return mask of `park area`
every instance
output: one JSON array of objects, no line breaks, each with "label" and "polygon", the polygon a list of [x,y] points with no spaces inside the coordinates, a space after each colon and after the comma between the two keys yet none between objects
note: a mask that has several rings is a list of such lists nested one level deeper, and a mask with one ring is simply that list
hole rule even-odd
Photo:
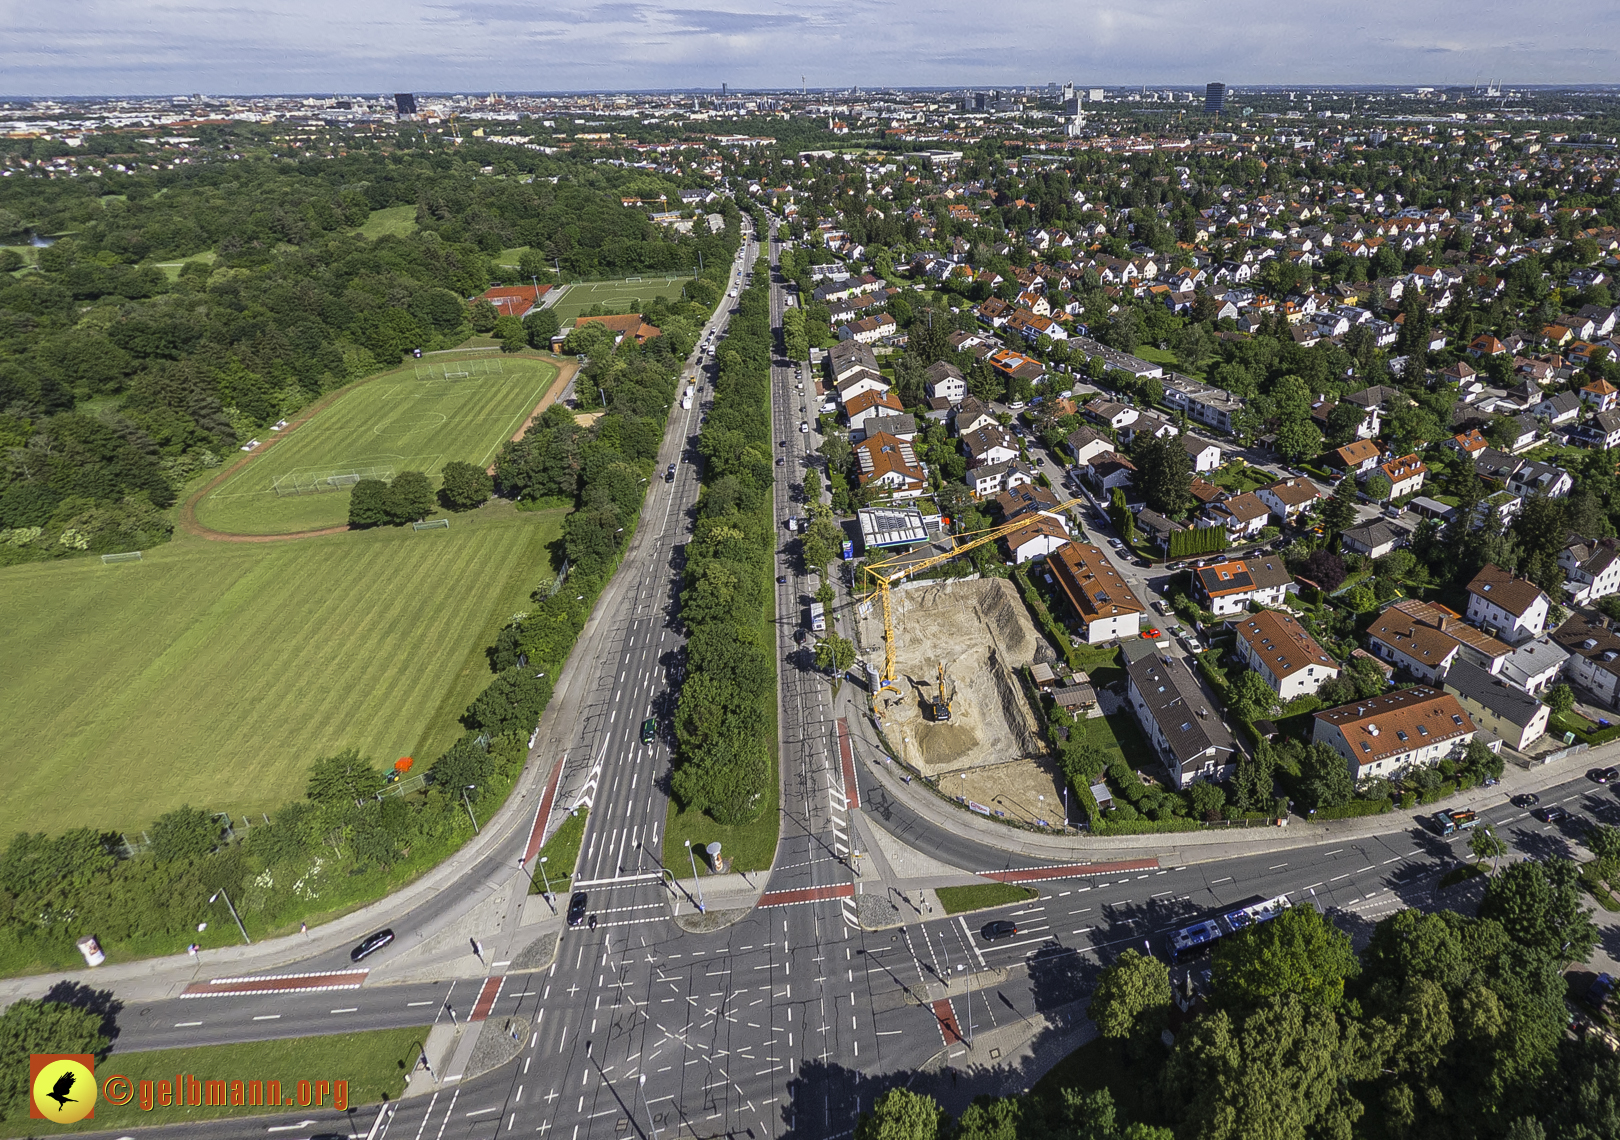
[{"label": "park area", "polygon": [[108,566],[91,559],[22,565],[0,571],[0,636],[7,648],[0,674],[0,756],[0,843],[19,829],[60,832],[84,825],[136,834],[157,815],[185,803],[253,819],[303,795],[306,770],[314,759],[352,747],[382,766],[408,755],[425,767],[461,734],[459,716],[491,679],[484,651],[507,620],[553,572],[552,551],[566,511],[522,512],[496,500],[435,531],[387,528],[274,543],[230,543],[180,535],[138,561]]},{"label": "park area", "polygon": [[561,322],[565,323],[581,315],[597,304],[616,312],[639,311],[654,298],[678,299],[684,286],[692,277],[690,273],[668,276],[661,273],[653,276],[633,277],[622,280],[571,284],[552,306]]},{"label": "park area", "polygon": [[484,353],[476,356],[430,357],[354,385],[282,436],[266,430],[260,450],[207,489],[195,505],[196,519],[205,528],[229,534],[266,535],[295,533],[346,524],[350,487],[361,478],[387,479],[409,469],[434,477],[447,461],[460,460],[487,468],[504,442],[520,429],[558,375],[556,364],[529,357]]}]

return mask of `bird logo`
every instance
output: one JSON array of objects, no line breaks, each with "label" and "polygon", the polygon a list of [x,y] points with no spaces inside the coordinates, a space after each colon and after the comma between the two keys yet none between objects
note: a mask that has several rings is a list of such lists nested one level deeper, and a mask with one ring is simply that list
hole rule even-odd
[{"label": "bird logo", "polygon": [[60,1124],[74,1123],[92,1116],[97,1090],[93,1067],[93,1054],[31,1055],[31,1118],[48,1120]]}]

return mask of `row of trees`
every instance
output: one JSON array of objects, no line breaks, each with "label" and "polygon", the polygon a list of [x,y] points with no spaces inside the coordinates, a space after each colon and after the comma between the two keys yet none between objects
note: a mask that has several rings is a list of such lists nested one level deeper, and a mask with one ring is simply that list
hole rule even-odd
[{"label": "row of trees", "polygon": [[772,621],[773,453],[770,429],[770,367],[774,346],[769,314],[767,274],[742,293],[720,349],[714,400],[697,445],[704,464],[704,485],[686,558],[679,616],[687,632],[686,671],[675,716],[677,751],[671,789],[683,807],[701,809],[720,824],[734,824],[755,818],[767,805],[774,780],[775,627]]},{"label": "row of trees", "polygon": [[1620,1058],[1595,1041],[1566,1034],[1564,966],[1588,958],[1598,935],[1580,902],[1573,863],[1557,859],[1513,864],[1490,881],[1478,916],[1403,910],[1379,923],[1359,956],[1347,935],[1312,907],[1301,906],[1217,944],[1203,1011],[1179,1025],[1168,966],[1157,958],[1126,950],[1096,978],[1088,1011],[1100,1035],[1088,1067],[1069,1066],[1070,1082],[1007,1098],[982,1098],[953,1122],[929,1096],[898,1087],[880,1097],[856,1129],[856,1140],[998,1140],[1005,1137],[1159,1140],[1242,1140],[1253,1137],[1395,1140],[1434,1135],[1464,1140],[1609,1140],[1620,1135]]}]

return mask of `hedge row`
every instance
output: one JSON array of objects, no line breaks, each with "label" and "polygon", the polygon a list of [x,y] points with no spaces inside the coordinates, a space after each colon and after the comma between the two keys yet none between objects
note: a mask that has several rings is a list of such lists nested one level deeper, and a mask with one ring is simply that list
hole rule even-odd
[{"label": "hedge row", "polygon": [[1319,821],[1346,819],[1385,813],[1393,810],[1393,803],[1389,798],[1378,800],[1353,800],[1342,804],[1318,808],[1309,818],[1313,821]]}]

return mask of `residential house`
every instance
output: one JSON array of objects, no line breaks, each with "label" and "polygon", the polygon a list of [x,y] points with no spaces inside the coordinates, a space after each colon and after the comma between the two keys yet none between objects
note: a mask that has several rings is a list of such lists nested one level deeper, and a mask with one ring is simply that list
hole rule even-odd
[{"label": "residential house", "polygon": [[1091,428],[1082,426],[1071,433],[1065,441],[1077,465],[1084,466],[1097,456],[1114,449],[1113,441]]},{"label": "residential house", "polygon": [[903,405],[896,395],[886,390],[863,390],[843,403],[853,442],[865,433],[863,425],[871,418],[903,414]]},{"label": "residential house", "polygon": [[1473,462],[1475,473],[1482,479],[1497,486],[1505,486],[1507,482],[1526,462],[1523,458],[1488,447],[1475,455]]},{"label": "residential house", "polygon": [[1474,457],[1489,446],[1487,441],[1476,427],[1463,433],[1454,435],[1447,445],[1462,452],[1469,457]]},{"label": "residential house", "polygon": [[1107,452],[1093,459],[1086,469],[1088,481],[1098,493],[1105,496],[1116,487],[1126,487],[1130,485],[1132,477],[1137,470],[1127,457],[1117,452]]},{"label": "residential house", "polygon": [[1599,598],[1620,593],[1620,544],[1613,538],[1593,540],[1573,536],[1558,557],[1558,564],[1568,576],[1563,587],[1577,606],[1589,604]]},{"label": "residential house", "polygon": [[961,436],[962,449],[967,456],[969,467],[1005,462],[1019,458],[1020,451],[1016,437],[998,425],[989,425],[974,429]]},{"label": "residential house", "polygon": [[1552,641],[1572,655],[1564,670],[1569,680],[1602,703],[1612,708],[1620,708],[1620,637],[1611,627],[1610,619],[1594,612],[1584,611],[1573,615],[1552,634]]},{"label": "residential house", "polygon": [[1172,373],[1162,379],[1164,404],[1173,410],[1185,412],[1189,419],[1229,434],[1233,431],[1233,419],[1243,408],[1243,400],[1224,390],[1213,387],[1179,374]]},{"label": "residential house", "polygon": [[1539,442],[1540,426],[1532,416],[1522,414],[1512,418],[1512,436],[1508,450],[1515,454],[1531,449]]},{"label": "residential house", "polygon": [[1546,418],[1553,427],[1575,422],[1580,416],[1583,403],[1576,394],[1568,392],[1560,392],[1546,397],[1531,408],[1532,413],[1538,417]]},{"label": "residential house", "polygon": [[838,402],[846,408],[857,397],[866,393],[884,393],[890,391],[890,384],[881,374],[863,367],[848,373],[841,379],[836,382],[834,388]]},{"label": "residential house", "polygon": [[925,393],[930,400],[942,399],[951,404],[959,403],[968,393],[965,378],[957,367],[949,362],[941,361],[930,366],[925,371]]},{"label": "residential house", "polygon": [[1287,478],[1260,489],[1254,494],[1266,505],[1273,516],[1285,523],[1307,511],[1321,496],[1316,486],[1310,480],[1302,478]]},{"label": "residential house", "polygon": [[1326,458],[1329,466],[1351,476],[1366,474],[1379,462],[1380,450],[1376,442],[1368,439],[1361,439],[1352,442],[1329,453]]},{"label": "residential house", "polygon": [[986,426],[999,426],[997,419],[988,406],[975,397],[967,396],[959,404],[952,419],[952,430],[960,437]]},{"label": "residential house", "polygon": [[1521,752],[1545,734],[1551,709],[1535,697],[1468,662],[1458,662],[1447,674],[1444,681],[1444,690],[1456,697],[1466,716],[1480,728],[1497,736],[1510,747]]},{"label": "residential house", "polygon": [[1388,609],[1412,620],[1441,631],[1459,644],[1457,660],[1471,662],[1493,674],[1499,673],[1503,665],[1514,653],[1513,647],[1464,621],[1462,615],[1438,603],[1408,598],[1393,603]]},{"label": "residential house", "polygon": [[1033,476],[1019,460],[1009,460],[969,468],[966,473],[965,480],[970,489],[981,498],[989,497],[1020,486],[1033,483]]},{"label": "residential house", "polygon": [[1153,543],[1168,552],[1170,535],[1187,529],[1186,525],[1171,520],[1149,509],[1145,508],[1136,514],[1136,525],[1139,531]]},{"label": "residential house", "polygon": [[1237,633],[1236,648],[1239,656],[1275,691],[1282,702],[1316,691],[1322,683],[1339,675],[1340,667],[1304,629],[1292,615],[1268,609],[1229,621]]},{"label": "residential house", "polygon": [[1315,713],[1312,742],[1327,744],[1346,759],[1353,780],[1397,776],[1417,767],[1431,767],[1448,758],[1461,754],[1474,736],[1476,728],[1454,695],[1428,687],[1416,686]]},{"label": "residential house", "polygon": [[1147,435],[1159,438],[1168,438],[1177,435],[1179,430],[1175,424],[1154,412],[1149,411],[1142,413],[1133,420],[1118,429],[1119,440],[1128,445],[1133,443],[1138,435]]},{"label": "residential house", "polygon": [[877,432],[883,432],[909,443],[914,442],[918,430],[915,417],[909,413],[872,415],[865,419],[862,429],[862,435],[870,435]]},{"label": "residential house", "polygon": [[1195,568],[1192,574],[1194,596],[1217,616],[1240,612],[1252,601],[1269,606],[1279,605],[1293,581],[1279,556],[1264,556],[1243,560],[1231,560]]},{"label": "residential house", "polygon": [[1117,431],[1137,420],[1141,414],[1135,407],[1114,401],[1104,399],[1091,401],[1083,407],[1082,411],[1089,417]]},{"label": "residential house", "polygon": [[1428,469],[1416,454],[1409,454],[1381,465],[1380,469],[1391,485],[1389,499],[1399,499],[1414,494],[1422,488]]},{"label": "residential house", "polygon": [[1222,459],[1221,449],[1214,443],[1195,438],[1188,432],[1181,436],[1182,445],[1192,463],[1192,470],[1199,473],[1213,471],[1220,467]]},{"label": "residential house", "polygon": [[1020,564],[1030,560],[1046,557],[1070,541],[1067,527],[1060,519],[1044,514],[1032,514],[1024,526],[1006,535],[1005,541],[1015,563]]},{"label": "residential house", "polygon": [[1528,496],[1539,494],[1552,498],[1565,497],[1572,491],[1574,483],[1573,475],[1563,469],[1541,461],[1530,460],[1526,462],[1508,478],[1506,489],[1517,495]]},{"label": "residential house", "polygon": [[916,498],[928,490],[927,471],[917,459],[910,443],[878,431],[853,445],[858,465],[858,481],[861,486],[874,486],[884,489],[894,498]]},{"label": "residential house", "polygon": [[1265,500],[1255,493],[1247,492],[1242,494],[1223,498],[1207,506],[1198,525],[1202,527],[1209,526],[1223,526],[1227,529],[1230,541],[1236,542],[1255,536],[1270,523],[1271,508]]},{"label": "residential house", "polygon": [[1544,629],[1550,606],[1547,596],[1531,582],[1515,577],[1488,562],[1468,585],[1469,602],[1466,613],[1468,620],[1489,632],[1495,631],[1511,645],[1540,635]]},{"label": "residential house", "polygon": [[1412,617],[1396,606],[1391,606],[1375,619],[1367,631],[1370,650],[1375,655],[1424,681],[1438,682],[1455,662],[1462,644],[1445,630]]},{"label": "residential house", "polygon": [[1495,676],[1506,684],[1532,695],[1539,693],[1555,682],[1563,672],[1570,659],[1569,652],[1545,636],[1522,644],[1503,660]]},{"label": "residential house", "polygon": [[1066,513],[1059,510],[1060,501],[1057,495],[1049,488],[1036,485],[1030,485],[1006,490],[994,497],[993,503],[1003,522],[1008,522],[1025,515],[1044,515],[1058,521],[1068,534],[1068,519]]},{"label": "residential house", "polygon": [[875,374],[879,373],[879,366],[875,354],[868,345],[855,341],[845,341],[831,347],[826,354],[825,361],[829,378],[835,386],[846,377],[863,368]]},{"label": "residential house", "polygon": [[1341,545],[1344,550],[1374,559],[1381,558],[1407,542],[1411,536],[1410,531],[1384,519],[1374,519],[1343,531],[1340,536]]},{"label": "residential house", "polygon": [[1127,665],[1127,691],[1131,708],[1156,754],[1168,769],[1172,786],[1181,790],[1197,780],[1218,781],[1226,779],[1235,771],[1238,753],[1236,740],[1218,714],[1219,706],[1205,695],[1183,658],[1170,658],[1148,653]]},{"label": "residential house", "polygon": [[1614,410],[1620,403],[1620,390],[1606,380],[1600,378],[1584,386],[1579,391],[1580,399],[1596,411],[1603,412]]},{"label": "residential house", "polygon": [[1079,625],[1078,635],[1087,643],[1095,644],[1138,636],[1145,608],[1100,548],[1071,540],[1058,548],[1047,558],[1047,566],[1071,606]]},{"label": "residential house", "polygon": [[1569,441],[1573,444],[1589,448],[1602,449],[1620,446],[1620,412],[1609,411],[1596,414],[1589,422],[1578,425],[1569,432]]}]

